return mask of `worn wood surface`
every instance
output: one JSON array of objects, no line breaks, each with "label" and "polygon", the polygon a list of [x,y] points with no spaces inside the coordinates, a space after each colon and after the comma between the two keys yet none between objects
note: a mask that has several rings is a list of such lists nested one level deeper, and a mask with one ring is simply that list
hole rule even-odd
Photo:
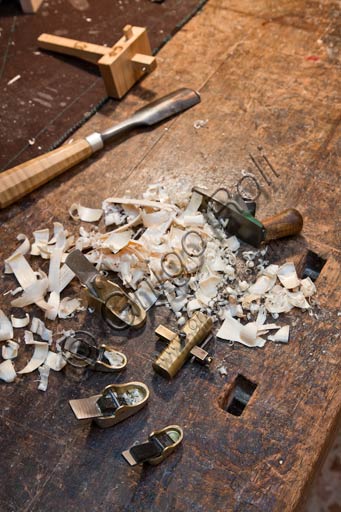
[{"label": "worn wood surface", "polygon": [[[76,202],[96,207],[109,194],[141,193],[149,183],[160,181],[173,190],[204,184],[212,190],[222,185],[233,186],[242,169],[252,168],[247,154],[262,146],[280,176],[268,187],[259,175],[263,190],[257,210],[262,219],[290,206],[301,210],[305,222],[302,237],[270,243],[271,262],[293,259],[301,265],[309,249],[327,260],[317,282],[321,307],[318,318],[292,311],[287,317],[292,326],[289,345],[269,344],[255,351],[236,344],[233,349],[220,341],[213,342],[214,361],[209,371],[196,365],[186,365],[171,383],[153,373],[151,366],[160,347],[153,332],[161,320],[172,329],[175,321],[169,313],[158,308],[149,312],[147,326],[139,331],[116,334],[89,314],[80,314],[77,319],[61,321],[57,329],[82,326],[128,355],[128,367],[124,375],[89,373],[78,376],[69,371],[51,375],[47,393],[37,392],[36,374],[28,376],[11,385],[1,385],[1,469],[7,483],[0,487],[0,502],[10,511],[138,511],[259,512],[292,511],[302,505],[307,487],[335,430],[340,408],[339,370],[340,248],[340,182],[338,146],[339,114],[337,49],[328,52],[330,37],[336,38],[337,7],[334,2],[210,0],[202,13],[192,20],[158,55],[158,68],[137,89],[139,94],[129,94],[113,113],[110,103],[78,132],[80,137],[123,119],[143,103],[183,85],[199,89],[203,103],[157,128],[134,136],[111,147],[1,213],[1,260],[15,248],[15,234],[49,226],[60,220],[73,231],[79,228],[67,217],[66,206]],[[146,409],[108,431],[77,424],[66,401],[96,393],[109,383],[141,380],[149,386],[152,395]],[[184,430],[183,446],[160,466],[129,468],[119,454],[138,440],[144,441],[152,430],[177,422]],[[258,384],[257,388],[241,417],[232,416],[220,408],[238,373]],[[12,286],[13,279],[5,276],[0,285],[2,292]],[[193,123],[198,119],[209,120],[205,126],[195,130]],[[222,378],[216,370],[223,363],[229,375]],[[20,356],[18,367],[29,358],[28,350]]]}]

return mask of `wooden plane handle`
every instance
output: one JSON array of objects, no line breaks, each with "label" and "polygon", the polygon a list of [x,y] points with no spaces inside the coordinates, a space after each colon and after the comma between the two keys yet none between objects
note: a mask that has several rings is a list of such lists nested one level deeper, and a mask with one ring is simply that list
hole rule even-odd
[{"label": "wooden plane handle", "polygon": [[94,64],[97,64],[99,59],[111,51],[108,47],[62,37],[44,33],[38,37],[39,46],[44,49],[73,56]]},{"label": "wooden plane handle", "polygon": [[265,241],[267,241],[297,234],[302,230],[303,224],[303,219],[300,213],[296,209],[290,208],[272,217],[265,219],[262,223],[266,230],[266,236]]},{"label": "wooden plane handle", "polygon": [[57,149],[19,165],[0,174],[0,208],[4,208],[8,206],[56,176],[89,157],[94,151],[89,142],[85,139],[81,139],[69,144],[64,145]]}]

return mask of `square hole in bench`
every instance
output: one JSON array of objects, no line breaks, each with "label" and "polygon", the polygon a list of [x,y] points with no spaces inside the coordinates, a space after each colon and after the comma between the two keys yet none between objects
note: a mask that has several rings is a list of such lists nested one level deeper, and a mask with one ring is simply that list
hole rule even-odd
[{"label": "square hole in bench", "polygon": [[231,388],[222,402],[221,407],[227,412],[233,415],[237,416],[241,416],[257,386],[257,384],[252,382],[242,375],[238,374]]},{"label": "square hole in bench", "polygon": [[321,257],[317,254],[309,250],[307,253],[305,261],[303,268],[302,278],[310,277],[311,281],[316,281],[319,276],[321,271],[325,264],[327,260]]}]

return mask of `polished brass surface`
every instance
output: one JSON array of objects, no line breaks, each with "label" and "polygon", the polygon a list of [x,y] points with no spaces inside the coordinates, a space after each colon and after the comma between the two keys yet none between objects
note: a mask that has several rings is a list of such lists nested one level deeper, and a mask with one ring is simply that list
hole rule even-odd
[{"label": "polished brass surface", "polygon": [[[168,457],[179,445],[183,439],[183,429],[177,425],[171,425],[153,432],[149,436],[149,441],[156,444],[160,448],[159,455],[138,461],[134,456],[134,449],[140,445],[135,445],[129,449],[122,452],[122,455],[126,461],[130,466],[134,466],[140,463],[144,463],[146,462],[152,465],[156,465],[160,463]],[[171,443],[166,445],[163,443],[166,436]]]},{"label": "polished brass surface", "polygon": [[[120,422],[139,411],[147,403],[149,396],[149,390],[147,386],[140,382],[130,382],[123,384],[113,384],[108,386],[99,394],[88,398],[75,400],[70,400],[69,403],[75,415],[78,420],[93,419],[97,425],[103,428],[110,427]],[[111,395],[114,397],[116,406],[109,413],[101,409],[101,400],[105,399]],[[135,393],[136,397],[129,405],[127,398]]]},{"label": "polished brass surface", "polygon": [[[203,342],[210,332],[212,328],[213,323],[211,318],[200,312],[196,312],[186,323],[181,333],[176,333],[161,325],[154,331],[162,338],[170,342],[168,345],[153,364],[154,370],[164,376],[171,378],[175,376],[191,354],[191,350],[197,345]],[[194,353],[193,355],[197,357]]]},{"label": "polished brass surface", "polygon": [[146,319],[146,311],[136,302],[117,284],[109,280],[99,272],[88,260],[80,250],[74,250],[67,256],[66,263],[79,279],[86,287],[89,295],[89,306],[94,308],[109,325],[115,329],[123,329],[127,327],[132,327],[137,328],[142,326]]}]

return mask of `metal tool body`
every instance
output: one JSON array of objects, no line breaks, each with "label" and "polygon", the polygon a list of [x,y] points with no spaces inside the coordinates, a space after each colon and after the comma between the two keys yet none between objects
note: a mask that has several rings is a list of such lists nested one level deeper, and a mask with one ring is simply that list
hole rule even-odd
[{"label": "metal tool body", "polygon": [[4,208],[63,172],[89,157],[94,153],[102,149],[105,143],[118,138],[133,130],[150,127],[190,108],[200,102],[200,95],[192,89],[182,88],[155,101],[137,111],[128,119],[108,129],[101,133],[95,132],[86,137],[64,145],[55,150],[1,173],[0,178],[0,208]]},{"label": "metal tool body", "polygon": [[245,242],[258,248],[262,242],[280,238],[286,236],[297,234],[302,230],[303,224],[303,220],[301,214],[293,208],[286,210],[275,216],[267,219],[262,222],[255,218],[241,198],[228,198],[225,203],[215,198],[216,192],[211,196],[196,187],[191,192],[198,194],[202,197],[201,210],[212,212],[223,228],[230,234],[236,236]]},{"label": "metal tool body", "polygon": [[161,325],[155,331],[157,335],[169,343],[153,364],[153,369],[158,373],[168,378],[173,378],[191,355],[202,364],[207,365],[211,364],[212,359],[206,351],[197,345],[204,342],[207,337],[211,332],[213,323],[211,318],[200,312],[196,312],[186,323],[180,333],[176,333]]},{"label": "metal tool body", "polygon": [[93,305],[97,311],[99,311],[103,319],[114,329],[122,329],[126,327],[133,327],[137,328],[143,325],[146,319],[146,311],[136,302],[118,285],[110,281],[99,272],[88,260],[80,250],[74,250],[68,256],[65,262],[69,267],[77,276],[83,285],[87,288],[89,295],[89,306]]},{"label": "metal tool body", "polygon": [[130,382],[125,384],[113,384],[106,387],[101,394],[82,399],[70,400],[69,403],[75,415],[78,420],[94,420],[97,425],[103,428],[110,427],[120,422],[139,411],[143,407],[145,406],[149,397],[149,390],[147,386],[140,382]]},{"label": "metal tool body", "polygon": [[98,347],[94,336],[86,331],[75,331],[65,335],[59,342],[62,353],[68,363],[77,368],[89,368],[93,370],[109,372],[117,372],[123,370],[127,364],[127,359],[124,354],[115,350],[110,346],[102,344]]},{"label": "metal tool body", "polygon": [[172,453],[179,445],[182,441],[183,437],[183,432],[180,426],[174,425],[170,425],[160,430],[152,432],[149,436],[148,441],[144,443],[132,446],[131,448],[123,452],[122,455],[129,465],[133,466],[147,462],[152,465],[156,465],[160,463]]}]

